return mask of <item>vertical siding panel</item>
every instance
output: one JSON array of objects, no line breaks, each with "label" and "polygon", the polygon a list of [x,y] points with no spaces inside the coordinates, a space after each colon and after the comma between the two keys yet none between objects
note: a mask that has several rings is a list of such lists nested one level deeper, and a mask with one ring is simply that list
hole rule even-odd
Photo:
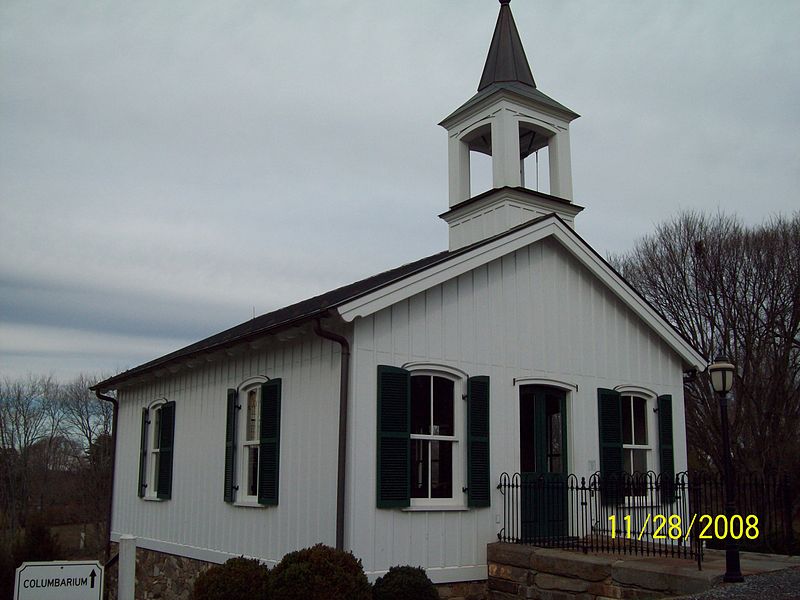
[{"label": "vertical siding panel", "polygon": [[[516,253],[504,256],[501,260],[502,290],[503,302],[502,307],[504,324],[503,322],[504,347],[520,348],[520,338],[517,302],[517,272]],[[508,368],[518,368],[520,364],[520,357],[518,352],[507,352],[502,363]]]},{"label": "vertical siding panel", "polygon": [[474,305],[475,301],[473,289],[473,272],[471,271],[458,277],[458,317],[460,341],[460,357],[462,366],[465,364],[474,364],[475,360],[475,316]]},{"label": "vertical siding panel", "polygon": [[375,332],[375,341],[374,346],[376,351],[382,355],[384,361],[388,364],[392,364],[391,354],[392,352],[392,315],[390,310],[383,310],[373,316]]},{"label": "vertical siding panel", "polygon": [[444,338],[443,343],[445,360],[457,363],[460,353],[458,312],[458,285],[456,279],[446,281],[442,285],[442,289],[444,333]]},{"label": "vertical siding panel", "polygon": [[504,317],[502,313],[504,305],[502,294],[502,272],[501,263],[498,259],[487,265],[488,269],[487,273],[489,286],[490,335],[491,345],[491,354],[489,362],[491,365],[498,366],[504,363],[505,352],[503,336],[504,328]]},{"label": "vertical siding panel", "polygon": [[488,365],[490,361],[490,322],[488,278],[487,270],[485,266],[481,266],[473,271],[474,318],[475,334],[475,350],[474,361],[476,365]]},{"label": "vertical siding panel", "polygon": [[442,286],[435,286],[426,292],[426,313],[423,325],[426,329],[428,353],[431,359],[441,359],[443,355],[443,338],[442,303]]},{"label": "vertical siding panel", "polygon": [[409,317],[410,323],[409,327],[410,337],[410,354],[413,359],[420,359],[429,356],[427,341],[426,316],[426,295],[423,293],[416,295],[409,300]]},{"label": "vertical siding panel", "polygon": [[517,252],[517,273],[518,285],[514,300],[516,307],[518,335],[517,340],[518,355],[517,364],[520,370],[529,370],[533,362],[532,342],[533,336],[533,331],[531,315],[532,308],[531,304],[532,290],[530,255],[530,248],[527,247]]},{"label": "vertical siding panel", "polygon": [[410,355],[409,306],[409,302],[405,300],[396,304],[391,307],[392,329],[393,351],[395,355],[395,360],[400,364],[407,362]]}]

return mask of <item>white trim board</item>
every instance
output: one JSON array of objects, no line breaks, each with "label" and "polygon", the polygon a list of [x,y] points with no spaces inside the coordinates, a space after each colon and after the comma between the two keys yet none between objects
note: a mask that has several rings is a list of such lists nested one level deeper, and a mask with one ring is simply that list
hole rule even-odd
[{"label": "white trim board", "polygon": [[605,285],[608,289],[649,326],[688,366],[703,371],[707,361],[693,348],[637,293],[616,273],[579,237],[557,216],[553,215],[520,228],[506,235],[423,270],[410,276],[340,305],[337,309],[344,321],[352,322],[355,318],[368,316],[408,298],[492,261],[549,237],[556,240]]},{"label": "white trim board", "polygon": [[[243,556],[239,553],[229,553],[221,551],[140,537],[136,537],[136,547],[167,554],[175,555],[211,563],[221,564],[232,558]],[[478,581],[487,579],[487,564],[481,565],[450,567],[435,567],[426,569],[426,573],[433,583],[453,583],[467,581]],[[378,577],[385,575],[389,571],[367,571],[366,574],[370,582],[374,582]],[[245,558],[254,558],[272,568],[278,563],[274,560],[268,560],[254,556],[245,556]],[[112,531],[111,540],[118,543],[122,534]]]}]

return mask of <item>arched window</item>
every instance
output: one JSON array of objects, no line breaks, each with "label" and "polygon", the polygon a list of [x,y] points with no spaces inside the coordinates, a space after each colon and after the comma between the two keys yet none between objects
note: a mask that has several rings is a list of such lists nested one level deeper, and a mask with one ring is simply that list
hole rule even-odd
[{"label": "arched window", "polygon": [[142,418],[139,473],[139,496],[145,499],[154,499],[165,500],[171,498],[172,482],[175,415],[175,402],[167,401],[164,397],[154,401],[148,406],[142,409]]},{"label": "arched window", "polygon": [[268,379],[262,376],[242,382],[239,389],[228,389],[227,408],[224,496],[226,502],[253,506],[278,504],[280,432],[281,379]]}]

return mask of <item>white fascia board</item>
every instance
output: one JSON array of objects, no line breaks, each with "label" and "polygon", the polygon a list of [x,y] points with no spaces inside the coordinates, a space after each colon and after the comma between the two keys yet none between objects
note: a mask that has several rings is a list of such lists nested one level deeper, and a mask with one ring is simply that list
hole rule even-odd
[{"label": "white fascia board", "polygon": [[624,303],[647,324],[691,367],[701,370],[705,368],[706,360],[693,348],[641,297],[558,218],[552,217],[533,224],[417,273],[338,306],[337,311],[345,321],[351,322],[358,317],[365,317],[467,272],[548,237],[556,239],[582,264],[597,277]]},{"label": "white fascia board", "polygon": [[677,353],[687,365],[700,371],[705,369],[707,360],[679,335],[675,329],[667,322],[626,282],[582,240],[568,228],[558,222],[558,231],[562,234],[553,236],[574,256],[597,277],[625,304],[659,335],[666,344]]},{"label": "white fascia board", "polygon": [[548,219],[524,228],[448,260],[434,265],[418,273],[388,285],[337,307],[339,314],[345,321],[350,322],[359,317],[365,317],[476,268],[540,240],[553,233],[556,219]]}]

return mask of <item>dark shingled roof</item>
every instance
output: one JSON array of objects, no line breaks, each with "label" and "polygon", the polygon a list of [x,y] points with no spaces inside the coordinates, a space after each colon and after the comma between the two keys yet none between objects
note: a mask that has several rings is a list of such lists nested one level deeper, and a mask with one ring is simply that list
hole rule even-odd
[{"label": "dark shingled roof", "polygon": [[521,40],[508,3],[501,0],[501,8],[477,92],[474,96],[444,119],[438,124],[443,125],[450,119],[496,93],[506,91],[514,93],[565,113],[573,118],[578,118],[578,114],[537,89]]},{"label": "dark shingled roof", "polygon": [[135,376],[164,366],[175,361],[210,352],[308,321],[314,318],[324,316],[327,311],[356,298],[367,294],[433,266],[511,233],[523,227],[527,227],[548,217],[544,216],[525,223],[510,230],[454,251],[443,251],[333,290],[262,315],[190,345],[128,370],[96,384],[91,390],[115,390],[115,386]]},{"label": "dark shingled roof", "polygon": [[[550,218],[565,223],[557,214],[552,213],[525,222],[499,234],[454,251],[443,251],[412,262],[260,316],[195,343],[102,381],[91,387],[92,390],[105,391],[115,389],[117,385],[136,376],[165,366],[170,363],[220,349],[324,316],[329,310],[455,257]],[[641,299],[682,339],[693,349],[692,343],[640,294],[598,253],[579,235],[572,229],[568,227],[573,236],[610,269]]]},{"label": "dark shingled roof", "polygon": [[518,82],[535,88],[536,86],[508,1],[501,1],[501,7],[481,79],[477,91],[481,91],[494,83],[507,82]]}]

